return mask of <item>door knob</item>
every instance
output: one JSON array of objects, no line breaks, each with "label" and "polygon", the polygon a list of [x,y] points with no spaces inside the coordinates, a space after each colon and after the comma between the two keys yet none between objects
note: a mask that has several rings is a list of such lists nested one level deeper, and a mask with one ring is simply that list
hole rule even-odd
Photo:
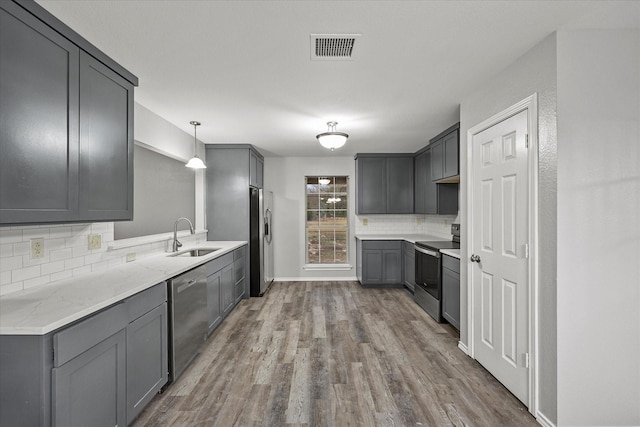
[{"label": "door knob", "polygon": [[478,264],[481,260],[480,256],[473,254],[472,254],[470,258],[471,262],[478,262]]}]

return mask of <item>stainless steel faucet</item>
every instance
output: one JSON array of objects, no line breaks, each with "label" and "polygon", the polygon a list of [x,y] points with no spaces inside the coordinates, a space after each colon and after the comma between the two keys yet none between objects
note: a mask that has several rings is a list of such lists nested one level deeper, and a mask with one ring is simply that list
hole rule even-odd
[{"label": "stainless steel faucet", "polygon": [[185,217],[181,217],[176,220],[174,224],[174,228],[173,245],[172,252],[177,252],[178,250],[182,245],[182,243],[178,241],[177,236],[177,231],[178,223],[182,220],[184,220],[188,222],[190,229],[190,234],[195,234],[194,228],[192,223],[189,219]]}]

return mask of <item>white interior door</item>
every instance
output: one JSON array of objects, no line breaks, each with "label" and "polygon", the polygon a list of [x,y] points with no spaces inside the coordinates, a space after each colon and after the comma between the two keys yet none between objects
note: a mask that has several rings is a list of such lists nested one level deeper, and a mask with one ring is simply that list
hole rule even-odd
[{"label": "white interior door", "polygon": [[526,405],[529,401],[529,348],[528,229],[529,225],[528,194],[528,153],[526,137],[529,113],[525,110],[474,135],[472,139],[472,204],[469,214],[472,223],[473,243],[470,249],[472,265],[471,272],[473,299],[473,335],[474,357]]}]

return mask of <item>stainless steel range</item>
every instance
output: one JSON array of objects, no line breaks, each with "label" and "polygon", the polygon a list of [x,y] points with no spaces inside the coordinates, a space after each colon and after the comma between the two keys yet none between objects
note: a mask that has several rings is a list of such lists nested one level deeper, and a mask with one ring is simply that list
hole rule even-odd
[{"label": "stainless steel range", "polygon": [[415,277],[416,285],[414,293],[414,300],[431,316],[440,323],[446,322],[442,315],[442,276],[441,249],[460,249],[460,224],[451,224],[452,241],[417,241],[415,244]]}]

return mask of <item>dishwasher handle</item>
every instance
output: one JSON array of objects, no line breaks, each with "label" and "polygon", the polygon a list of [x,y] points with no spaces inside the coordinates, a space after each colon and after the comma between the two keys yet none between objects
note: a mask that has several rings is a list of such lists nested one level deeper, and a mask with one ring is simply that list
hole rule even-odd
[{"label": "dishwasher handle", "polygon": [[193,279],[188,282],[184,284],[179,285],[176,290],[176,293],[179,294],[184,291],[196,284],[197,284],[198,280],[197,279]]}]

